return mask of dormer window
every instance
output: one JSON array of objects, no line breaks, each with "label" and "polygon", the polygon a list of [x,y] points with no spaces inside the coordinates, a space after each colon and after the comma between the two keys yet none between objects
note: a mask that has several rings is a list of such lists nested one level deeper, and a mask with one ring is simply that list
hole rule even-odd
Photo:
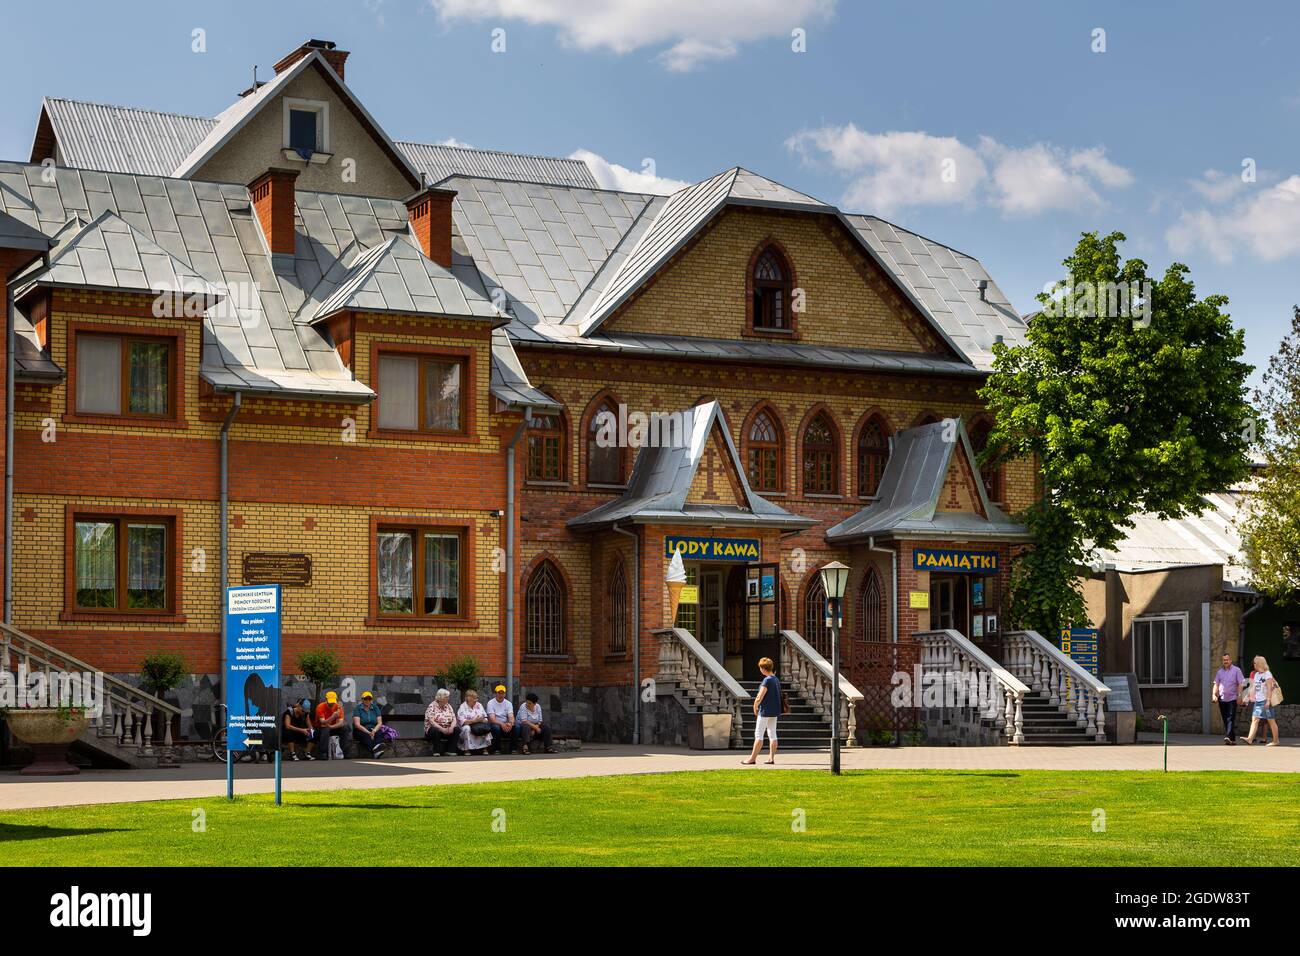
[{"label": "dormer window", "polygon": [[328,158],[329,148],[328,104],[322,101],[314,101],[286,98],[284,102],[284,152],[287,157],[309,162]]},{"label": "dormer window", "polygon": [[754,259],[750,281],[752,300],[751,326],[754,331],[767,332],[792,332],[794,328],[791,313],[792,270],[777,246],[769,245]]}]

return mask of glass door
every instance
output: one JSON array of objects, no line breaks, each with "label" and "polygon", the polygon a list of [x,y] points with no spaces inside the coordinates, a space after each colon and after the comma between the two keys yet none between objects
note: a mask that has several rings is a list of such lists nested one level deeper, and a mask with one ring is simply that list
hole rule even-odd
[{"label": "glass door", "polygon": [[745,599],[746,603],[743,671],[745,680],[756,680],[761,678],[757,662],[764,657],[769,657],[779,664],[779,565],[774,563],[748,565],[745,569]]}]

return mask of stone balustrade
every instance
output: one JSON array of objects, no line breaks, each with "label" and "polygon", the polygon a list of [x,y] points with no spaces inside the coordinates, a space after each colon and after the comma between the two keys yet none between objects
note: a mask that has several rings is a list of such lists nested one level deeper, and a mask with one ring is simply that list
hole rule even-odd
[{"label": "stone balustrade", "polygon": [[1006,667],[1033,690],[1047,694],[1051,703],[1064,708],[1069,717],[1090,736],[1099,741],[1106,740],[1104,710],[1105,698],[1111,689],[1034,630],[1006,632],[1003,636]]},{"label": "stone balustrade", "polygon": [[[798,633],[792,630],[782,630],[780,645],[780,674],[783,680],[812,705],[815,712],[828,718],[832,713],[834,686],[832,665]],[[857,715],[865,696],[840,672],[839,691],[841,703],[837,732],[844,747],[853,747],[856,743]]]},{"label": "stone balustrade", "polygon": [[923,675],[942,675],[943,680],[963,689],[978,688],[981,699],[972,699],[968,705],[977,708],[984,717],[993,721],[1010,744],[1019,745],[1024,742],[1023,701],[1031,689],[1011,672],[993,660],[972,642],[955,630],[946,629],[916,633],[913,638],[922,644],[921,666]]}]

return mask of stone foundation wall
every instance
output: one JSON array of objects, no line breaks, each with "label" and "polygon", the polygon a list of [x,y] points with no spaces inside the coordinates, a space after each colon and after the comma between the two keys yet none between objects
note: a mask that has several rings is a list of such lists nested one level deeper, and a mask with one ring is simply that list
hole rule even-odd
[{"label": "stone foundation wall", "polygon": [[981,717],[977,708],[921,708],[921,724],[925,734],[925,743],[929,745],[950,746],[1001,746],[1007,743],[1005,729],[997,727],[994,721]]}]

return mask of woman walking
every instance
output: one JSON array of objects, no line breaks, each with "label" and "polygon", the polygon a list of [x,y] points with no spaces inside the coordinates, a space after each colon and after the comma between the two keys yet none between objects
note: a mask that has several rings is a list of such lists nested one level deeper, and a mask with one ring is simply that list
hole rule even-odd
[{"label": "woman walking", "polygon": [[757,663],[763,676],[758,695],[753,705],[756,718],[756,734],[750,758],[741,763],[748,765],[754,765],[762,748],[765,732],[769,741],[769,758],[765,763],[774,764],[778,745],[777,734],[777,721],[782,711],[782,690],[779,680],[774,673],[775,662],[770,658],[764,657]]},{"label": "woman walking", "polygon": [[1248,693],[1253,704],[1251,728],[1245,740],[1246,744],[1254,744],[1256,736],[1261,720],[1266,720],[1273,739],[1265,746],[1275,746],[1278,742],[1278,728],[1276,720],[1276,703],[1280,703],[1281,696],[1279,687],[1270,670],[1266,659],[1261,655],[1253,659],[1254,670],[1251,672]]}]

